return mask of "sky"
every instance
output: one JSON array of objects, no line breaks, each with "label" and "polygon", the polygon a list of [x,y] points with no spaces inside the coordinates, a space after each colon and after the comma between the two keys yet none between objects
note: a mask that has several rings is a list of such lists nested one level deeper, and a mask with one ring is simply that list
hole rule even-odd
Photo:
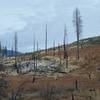
[{"label": "sky", "polygon": [[81,38],[91,37],[100,35],[100,0],[0,0],[0,41],[1,41],[3,46],[7,46],[8,49],[12,49],[10,48],[14,47],[14,36],[15,32],[17,32],[18,40],[18,50],[21,52],[31,52],[33,49],[33,39],[35,34],[36,42],[40,43],[39,44],[39,48],[43,49],[45,47],[44,42],[45,44],[45,31],[46,23],[48,26],[48,47],[52,47],[55,40],[56,45],[63,42],[64,26],[66,24],[68,36],[68,41],[69,43],[75,41],[76,39],[75,31],[75,27],[73,27],[73,21],[72,23],[73,17],[73,13],[75,9],[75,8],[79,8],[82,20],[83,20],[83,26]]}]

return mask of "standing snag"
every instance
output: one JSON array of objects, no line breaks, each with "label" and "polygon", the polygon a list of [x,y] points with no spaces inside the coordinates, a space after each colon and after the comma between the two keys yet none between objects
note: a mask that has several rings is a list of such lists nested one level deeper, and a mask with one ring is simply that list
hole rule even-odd
[{"label": "standing snag", "polygon": [[55,57],[55,49],[56,51],[55,46],[55,40],[53,43],[53,57]]},{"label": "standing snag", "polygon": [[45,39],[45,53],[47,56],[47,25],[46,23],[46,28]]},{"label": "standing snag", "polygon": [[13,46],[11,49],[11,57],[15,56],[14,55]]},{"label": "standing snag", "polygon": [[36,40],[35,42],[35,35],[34,33],[33,40],[33,56],[32,54],[33,57],[32,58],[34,62],[34,70],[36,70],[36,60],[35,47],[36,45],[35,44]]},{"label": "standing snag", "polygon": [[74,94],[72,92],[71,96],[71,100],[76,100],[74,98]]},{"label": "standing snag", "polygon": [[35,76],[33,76],[32,83],[36,82],[35,81]]},{"label": "standing snag", "polygon": [[61,65],[61,47],[59,43],[58,46],[58,56],[60,61],[59,65]]},{"label": "standing snag", "polygon": [[4,52],[5,57],[7,57],[7,47],[5,45]]},{"label": "standing snag", "polygon": [[17,33],[15,33],[14,40],[15,53],[15,68],[17,69],[17,73],[19,73],[19,69],[17,65],[17,57],[18,53],[17,55],[18,47],[18,42]]},{"label": "standing snag", "polygon": [[77,57],[76,57],[79,62],[80,57],[79,46],[80,42],[79,44],[80,40],[80,36],[82,31],[82,20],[80,14],[80,12],[78,8],[76,8],[74,12],[74,18],[73,22],[75,27],[77,39]]},{"label": "standing snag", "polygon": [[64,42],[63,40],[64,44],[64,58],[66,61],[66,69],[68,66],[68,52],[67,47],[68,49],[68,44],[66,40],[67,36],[67,33],[66,26],[65,24],[64,35]]},{"label": "standing snag", "polygon": [[76,79],[75,84],[75,89],[78,90],[78,81]]}]

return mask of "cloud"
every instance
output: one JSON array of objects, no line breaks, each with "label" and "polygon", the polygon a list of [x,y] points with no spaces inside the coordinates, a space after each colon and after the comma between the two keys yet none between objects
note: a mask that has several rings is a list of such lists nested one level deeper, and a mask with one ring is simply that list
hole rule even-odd
[{"label": "cloud", "polygon": [[[98,0],[56,0],[8,0],[10,1],[4,0],[0,0],[0,34],[2,34],[2,41],[4,41],[4,45],[8,45],[9,49],[12,45],[12,43],[11,41],[13,41],[12,35],[15,31],[18,32],[19,40],[19,50],[24,51],[28,51],[23,49],[25,49],[25,47],[31,49],[33,33],[35,33],[37,37],[37,41],[38,39],[40,42],[40,47],[42,48],[44,47],[45,29],[45,24],[48,24],[48,35],[49,39],[48,41],[48,45],[51,46],[54,40],[58,42],[62,42],[63,35],[64,23],[68,24],[67,25],[67,29],[69,34],[70,41],[74,41],[72,40],[75,39],[75,35],[72,22],[74,8],[79,7],[83,20],[84,29],[83,30],[83,37],[92,35],[90,36],[96,35],[99,33],[100,29],[99,30],[100,24],[99,25],[100,19],[100,14],[98,13],[100,9],[100,1]],[[12,39],[8,44],[6,43],[8,37],[5,35],[8,35],[9,33],[9,38]]]}]

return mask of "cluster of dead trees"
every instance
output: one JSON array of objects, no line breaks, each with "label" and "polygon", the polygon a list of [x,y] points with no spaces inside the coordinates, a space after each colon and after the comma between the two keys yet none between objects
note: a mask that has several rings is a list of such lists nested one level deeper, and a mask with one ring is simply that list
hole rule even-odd
[{"label": "cluster of dead trees", "polygon": [[[80,35],[82,31],[82,21],[79,10],[77,7],[74,12],[74,18],[73,22],[75,27],[77,40],[77,47],[76,58],[78,62],[80,58],[80,51],[79,53],[80,45],[79,47],[80,43]],[[66,69],[68,66],[68,38],[67,40],[68,36],[66,25],[65,26],[64,31],[63,46],[63,54],[64,56],[63,57],[66,62]],[[37,60],[36,59],[39,55],[38,56],[39,52],[38,54],[39,51],[38,46],[38,42],[36,42],[35,38],[35,34],[33,37],[33,50],[34,54],[33,52],[33,57],[32,57],[34,61],[34,66],[36,66],[36,62]],[[17,33],[15,33],[14,40],[14,44],[15,58],[15,68],[17,69],[17,73],[19,73],[19,71],[17,65],[17,57],[18,53],[17,55],[18,51],[18,38]],[[48,27],[46,23],[45,36],[45,55],[48,55]],[[60,54],[62,47],[61,49],[61,45],[58,44],[58,55],[61,60],[61,54]],[[56,51],[55,47],[56,49],[55,45],[55,41],[53,44],[53,53],[54,51],[53,56],[55,56],[55,49]],[[7,48],[5,46],[5,54],[7,52]],[[37,45],[37,50],[35,49],[36,47],[36,43]],[[12,54],[13,52],[13,47],[12,49]],[[61,61],[60,59],[60,63],[61,65]]]},{"label": "cluster of dead trees", "polygon": [[[77,46],[76,59],[78,62],[80,59],[80,50],[79,52],[80,48],[80,38],[82,31],[82,21],[79,9],[77,7],[74,12],[74,17],[73,21],[75,28],[76,35],[77,39]],[[63,52],[64,58],[66,62],[66,69],[68,66],[68,35],[66,26],[65,24],[64,33],[63,46]],[[45,46],[45,50],[46,56],[48,52],[47,47],[47,40],[48,42],[47,35],[47,24],[46,27],[46,33]],[[60,51],[61,53],[61,47],[62,46],[58,45],[58,49],[59,55],[58,53],[59,57],[60,58],[61,58],[60,55],[61,57]],[[55,54],[55,46],[54,44],[53,48],[54,56]],[[81,46],[82,48],[82,43]]]},{"label": "cluster of dead trees", "polygon": [[5,55],[7,58],[8,53],[7,55],[7,47],[5,46],[6,47],[2,47],[1,41],[0,43],[0,56],[2,59]]},{"label": "cluster of dead trees", "polygon": [[[80,48],[80,37],[82,30],[82,21],[79,9],[77,7],[74,12],[74,17],[73,22],[75,27],[77,40],[77,47],[76,58],[78,62],[80,58],[80,50],[79,52]],[[65,61],[66,67],[67,69],[68,67],[68,35],[66,25],[65,26],[64,31],[63,46],[63,54],[64,56],[63,57]],[[36,66],[36,63],[37,59],[36,61],[37,56],[39,56],[37,53],[39,52],[38,47],[38,42],[36,43],[35,36],[34,34],[33,39],[33,53],[34,51],[32,59],[34,60],[34,66]],[[45,55],[48,55],[48,27],[46,23],[45,36]],[[17,68],[17,54],[18,48],[17,43],[18,45],[17,33],[15,33],[15,68]],[[60,54],[62,47],[61,49],[61,45],[58,44],[58,55],[61,60],[61,54]],[[53,44],[53,56],[55,56],[55,49],[56,51],[55,46],[55,41]],[[36,45],[37,43],[37,51],[36,49]],[[60,59],[60,63],[61,65],[61,61]]]}]

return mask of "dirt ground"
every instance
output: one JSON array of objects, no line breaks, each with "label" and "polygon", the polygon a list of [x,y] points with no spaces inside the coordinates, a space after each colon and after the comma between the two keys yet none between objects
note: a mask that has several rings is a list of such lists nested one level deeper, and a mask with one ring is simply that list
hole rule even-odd
[{"label": "dirt ground", "polygon": [[[77,63],[75,59],[76,55],[76,49],[73,49],[69,51],[69,59],[73,65],[75,65],[79,66],[79,68],[67,74],[63,74],[62,76],[54,76],[49,77],[45,76],[35,76],[35,79],[33,83],[33,76],[31,75],[24,75],[8,76],[4,78],[9,81],[9,84],[7,89],[6,87],[6,91],[8,95],[8,99],[12,97],[12,92],[13,90],[16,95],[16,90],[20,95],[21,93],[21,96],[17,95],[17,99],[15,100],[100,100],[100,46],[92,46],[92,47],[80,49],[80,58],[81,56],[80,62]],[[44,97],[48,96],[47,97],[51,96],[52,98],[53,99],[48,99]],[[61,56],[63,56],[63,54],[61,51]],[[7,99],[0,99],[3,100],[9,100]],[[50,92],[47,91],[54,91],[52,92],[54,93]],[[56,54],[55,54],[56,56],[58,55]],[[54,92],[55,90],[56,92],[56,93]],[[40,94],[43,93],[45,94]],[[19,89],[19,93],[18,91]],[[11,100],[13,100],[12,98]],[[49,87],[51,88],[48,88]],[[53,90],[52,89],[53,87]]]}]

